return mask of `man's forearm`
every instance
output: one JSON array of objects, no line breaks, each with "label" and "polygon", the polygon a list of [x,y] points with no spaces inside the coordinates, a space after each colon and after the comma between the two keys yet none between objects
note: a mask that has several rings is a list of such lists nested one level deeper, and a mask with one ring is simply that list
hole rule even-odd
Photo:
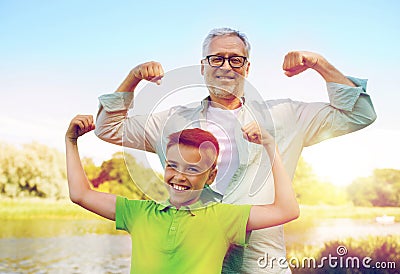
[{"label": "man's forearm", "polygon": [[324,79],[326,82],[330,82],[347,85],[350,86],[355,87],[356,85],[351,81],[347,78],[338,70],[323,57],[321,56],[317,59],[317,63],[311,68],[317,71]]},{"label": "man's forearm", "polygon": [[121,84],[116,91],[117,92],[134,92],[134,91],[141,80],[133,75],[132,70]]}]

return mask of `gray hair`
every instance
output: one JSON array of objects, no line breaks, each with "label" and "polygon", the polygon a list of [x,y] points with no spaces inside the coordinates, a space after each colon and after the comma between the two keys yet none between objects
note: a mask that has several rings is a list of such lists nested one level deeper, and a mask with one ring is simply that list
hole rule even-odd
[{"label": "gray hair", "polygon": [[205,57],[209,46],[213,38],[220,36],[231,35],[237,36],[238,37],[244,42],[246,53],[248,58],[250,54],[250,44],[247,37],[244,33],[238,31],[230,28],[215,28],[210,31],[204,40],[202,49],[203,53],[203,57]]}]

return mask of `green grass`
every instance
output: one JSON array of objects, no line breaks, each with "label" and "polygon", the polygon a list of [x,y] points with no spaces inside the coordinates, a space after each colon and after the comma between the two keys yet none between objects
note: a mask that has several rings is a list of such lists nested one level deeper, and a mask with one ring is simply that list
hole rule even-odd
[{"label": "green grass", "polygon": [[385,214],[395,216],[396,222],[400,222],[400,207],[357,207],[349,205],[343,206],[328,206],[324,205],[314,206],[309,206],[301,205],[301,217],[314,217],[321,218],[319,217],[328,218],[341,218],[364,219],[369,219],[377,217]]},{"label": "green grass", "polygon": [[0,228],[0,238],[30,238],[51,237],[71,235],[80,235],[89,233],[100,234],[120,234],[121,232],[116,231],[114,222],[109,221],[74,204],[68,200],[58,200],[25,198],[23,199],[4,199],[0,200],[0,222],[2,225]]},{"label": "green grass", "polygon": [[74,204],[68,200],[33,199],[4,199],[0,200],[0,220],[18,220],[41,219],[95,219],[102,218]]}]

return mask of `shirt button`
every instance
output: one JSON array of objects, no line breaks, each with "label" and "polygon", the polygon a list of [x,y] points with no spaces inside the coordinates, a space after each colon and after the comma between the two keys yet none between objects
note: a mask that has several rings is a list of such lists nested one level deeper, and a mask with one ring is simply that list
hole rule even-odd
[{"label": "shirt button", "polygon": [[174,231],[177,229],[175,227],[170,227],[172,228],[169,230]]}]

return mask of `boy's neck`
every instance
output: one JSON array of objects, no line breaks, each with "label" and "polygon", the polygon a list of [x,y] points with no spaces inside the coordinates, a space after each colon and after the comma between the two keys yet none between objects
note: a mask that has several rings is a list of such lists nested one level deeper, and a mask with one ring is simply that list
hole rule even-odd
[{"label": "boy's neck", "polygon": [[193,199],[186,201],[183,203],[176,203],[170,199],[169,202],[170,200],[171,205],[172,205],[177,209],[178,209],[179,211],[180,207],[185,206],[189,206],[196,203],[198,201],[199,201],[200,196],[198,196]]}]

